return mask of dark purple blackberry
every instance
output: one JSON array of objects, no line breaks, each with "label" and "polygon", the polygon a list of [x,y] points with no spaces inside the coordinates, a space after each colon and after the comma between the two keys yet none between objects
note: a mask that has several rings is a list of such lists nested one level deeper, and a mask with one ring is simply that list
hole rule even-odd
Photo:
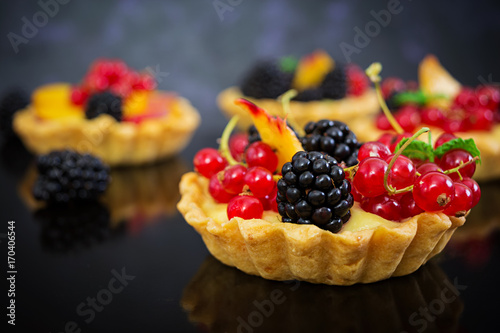
[{"label": "dark purple blackberry", "polygon": [[14,114],[19,110],[25,108],[30,102],[30,98],[28,94],[24,91],[18,88],[13,88],[5,93],[2,98],[0,102],[0,131],[5,137],[13,136],[14,132],[12,128],[12,122]]},{"label": "dark purple blackberry", "polygon": [[258,141],[261,141],[261,137],[260,134],[257,129],[254,125],[253,125],[249,127],[248,132],[248,145]]},{"label": "dark purple blackberry", "polygon": [[339,231],[344,223],[350,219],[350,209],[354,202],[349,181],[345,179],[344,169],[337,165],[335,158],[316,151],[308,152],[301,151],[295,154],[292,161],[284,164],[281,171],[283,176],[277,183],[278,192],[277,196],[278,210],[284,222],[303,224],[314,224],[321,228],[335,233]]},{"label": "dark purple blackberry", "polygon": [[308,89],[298,93],[296,97],[292,100],[304,102],[315,101],[323,99],[323,91],[320,89]]},{"label": "dark purple blackberry", "polygon": [[334,70],[328,73],[321,84],[320,89],[322,92],[322,98],[328,99],[332,99],[336,100],[344,98],[346,95],[347,91],[346,74],[343,66],[337,65]]},{"label": "dark purple blackberry", "polygon": [[257,63],[245,77],[241,85],[241,91],[246,96],[257,98],[267,98],[274,99],[281,95],[290,89],[293,76],[293,72],[287,72],[281,71],[278,64],[273,61],[262,61]]},{"label": "dark purple blackberry", "polygon": [[55,151],[48,154],[40,156],[37,161],[37,167],[39,175],[33,188],[33,194],[36,199],[50,202],[63,203],[75,201],[87,201],[96,200],[106,189],[110,180],[109,171],[109,167],[103,163],[97,158],[88,154],[81,155],[72,151],[67,150],[63,151]]},{"label": "dark purple blackberry", "polygon": [[357,156],[360,145],[354,133],[349,129],[347,125],[339,121],[325,120],[321,120],[317,122],[309,122],[304,128],[306,135],[300,139],[305,151],[321,151],[335,158],[339,163],[344,162],[348,167],[357,164]]},{"label": "dark purple blackberry", "polygon": [[122,222],[117,226],[112,227],[108,209],[98,202],[83,202],[76,204],[50,204],[38,210],[34,214],[34,218],[40,223],[41,227],[40,238],[43,249],[53,252],[61,252],[76,251],[91,247],[96,244],[101,243],[123,233],[124,230]]},{"label": "dark purple blackberry", "polygon": [[398,111],[400,105],[397,103],[396,102],[395,96],[399,93],[395,92],[392,92],[385,101],[391,113]]},{"label": "dark purple blackberry", "polygon": [[117,121],[121,121],[123,116],[122,107],[122,97],[106,91],[101,93],[96,93],[91,96],[90,97],[87,103],[85,112],[88,119],[92,119],[97,117],[102,114],[108,114],[117,120]]}]

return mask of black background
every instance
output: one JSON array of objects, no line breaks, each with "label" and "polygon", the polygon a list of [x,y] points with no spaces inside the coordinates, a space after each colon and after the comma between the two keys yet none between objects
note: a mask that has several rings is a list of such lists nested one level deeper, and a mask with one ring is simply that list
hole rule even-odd
[{"label": "black background", "polygon": [[[20,35],[24,16],[30,21],[41,8],[36,1],[0,2],[0,92],[14,85],[30,91],[40,85],[55,81],[78,82],[91,62],[98,57],[120,57],[136,70],[151,66],[167,74],[159,84],[160,89],[176,91],[189,99],[202,115],[202,124],[189,147],[177,157],[143,172],[175,171],[168,182],[178,182],[177,174],[190,168],[194,153],[206,145],[214,146],[226,121],[215,105],[216,93],[238,81],[245,70],[258,58],[293,54],[299,56],[321,47],[341,62],[348,62],[339,46],[343,42],[354,45],[355,27],[362,29],[375,18],[369,12],[387,9],[387,1],[220,1],[234,6],[219,16],[213,1],[73,1],[59,6],[58,12],[31,38],[15,52],[8,38],[10,32]],[[1,140],[0,233],[7,233],[7,220],[16,220],[16,261],[18,273],[16,284],[16,326],[8,331],[62,332],[67,321],[76,321],[83,332],[147,332],[236,331],[239,317],[245,318],[256,309],[251,302],[264,300],[274,288],[285,289],[289,286],[252,277],[224,267],[207,257],[208,253],[200,238],[170,203],[169,213],[161,217],[132,219],[108,230],[104,240],[86,247],[59,250],[50,242],[44,241],[41,221],[35,217],[18,193],[31,160],[18,142]],[[499,182],[484,185],[483,193],[490,198],[490,204],[480,204],[468,221],[471,227],[465,229],[432,265],[407,278],[395,279],[372,285],[344,288],[302,284],[256,331],[277,331],[279,327],[293,331],[323,331],[342,327],[351,332],[372,331],[384,324],[382,331],[415,332],[423,326],[409,324],[410,315],[439,297],[448,280],[467,286],[455,303],[449,304],[436,321],[430,320],[426,331],[465,332],[491,331],[496,326],[500,289],[497,285],[500,261],[497,231],[477,233],[500,225],[498,201]],[[416,79],[417,64],[427,52],[436,54],[448,70],[463,83],[476,86],[483,78],[491,82],[500,81],[500,4],[496,1],[460,1],[450,2],[403,0],[401,11],[350,60],[365,67],[375,60],[384,64],[383,76],[397,75],[406,79]],[[75,311],[77,306],[107,286],[114,270],[122,270],[136,277],[88,324]],[[186,297],[194,293],[202,300],[194,309],[186,305]],[[6,240],[1,238],[2,266],[6,260]],[[189,283],[199,269],[204,278]],[[172,193],[171,202],[178,200],[178,193]],[[1,294],[7,300],[6,289]]]}]

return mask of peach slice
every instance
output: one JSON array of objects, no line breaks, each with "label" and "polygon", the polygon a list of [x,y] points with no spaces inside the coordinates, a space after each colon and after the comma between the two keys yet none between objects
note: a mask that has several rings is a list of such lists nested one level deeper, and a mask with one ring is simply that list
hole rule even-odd
[{"label": "peach slice", "polygon": [[335,64],[334,60],[323,50],[318,50],[303,57],[298,64],[293,81],[292,87],[300,91],[316,87],[320,85],[326,75],[334,68]]},{"label": "peach slice", "polygon": [[447,70],[442,66],[437,58],[433,55],[427,55],[419,64],[418,74],[420,86],[423,92],[427,94],[442,94],[448,96],[451,100],[459,93],[461,86],[459,82],[453,78]]},{"label": "peach slice", "polygon": [[280,170],[284,163],[290,161],[295,153],[299,151],[303,151],[302,145],[290,127],[288,127],[286,121],[278,117],[273,117],[263,109],[250,102],[247,100],[240,98],[235,101],[235,104],[248,111],[255,125],[261,136],[263,142],[269,145],[275,151],[278,158],[278,170]]}]

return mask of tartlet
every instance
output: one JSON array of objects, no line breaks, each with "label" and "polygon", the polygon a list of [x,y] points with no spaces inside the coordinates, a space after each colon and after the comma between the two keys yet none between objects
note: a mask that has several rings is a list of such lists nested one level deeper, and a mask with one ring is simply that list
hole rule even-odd
[{"label": "tartlet", "polygon": [[[236,267],[246,273],[273,280],[290,280],[295,279],[308,282],[335,285],[351,285],[357,283],[369,283],[386,279],[392,276],[402,276],[412,273],[434,256],[441,252],[456,229],[465,223],[465,218],[449,217],[441,213],[423,213],[401,223],[392,222],[363,211],[355,205],[352,209],[352,220],[346,224],[347,228],[336,234],[311,226],[281,223],[276,213],[265,212],[263,219],[244,220],[237,217],[227,220],[225,204],[216,204],[207,192],[208,181],[195,173],[188,173],[183,176],[180,185],[182,198],[178,205],[179,210],[188,222],[201,236],[211,254],[224,264]],[[354,225],[356,221],[360,224],[359,229]]]},{"label": "tartlet", "polygon": [[[226,116],[231,117],[235,115],[240,116],[239,127],[246,130],[251,124],[251,118],[233,103],[235,99],[244,98],[265,109],[272,115],[283,115],[283,109],[279,96],[290,89],[297,89],[298,95],[289,104],[290,108],[289,117],[298,125],[302,127],[309,121],[317,121],[321,119],[334,119],[348,123],[353,120],[377,113],[379,108],[375,91],[367,87],[363,72],[353,65],[345,66],[337,63],[322,51],[317,51],[302,58],[298,63],[290,57],[283,58],[279,61],[257,63],[256,67],[247,76],[242,85],[229,87],[221,92],[217,98],[218,106]],[[327,88],[322,88],[329,74],[334,74]],[[249,86],[259,86],[258,90],[244,87]],[[321,93],[322,89],[329,89],[327,93]],[[260,90],[272,92],[262,94]]]},{"label": "tartlet", "polygon": [[[81,87],[72,87],[67,84],[55,84],[42,86],[33,93],[31,105],[15,114],[13,124],[15,130],[29,150],[37,154],[44,154],[52,150],[71,149],[81,153],[89,153],[100,158],[110,166],[125,165],[135,165],[155,162],[176,154],[186,146],[200,121],[200,117],[196,109],[185,99],[173,93],[154,90],[154,82],[146,86],[133,81],[130,77],[138,74],[128,69],[121,70],[124,65],[120,62],[106,62],[102,66],[102,61],[94,64]],[[92,96],[109,92],[124,102],[119,115],[93,110],[89,117],[89,106]],[[95,88],[95,82],[102,82],[91,76],[106,66],[120,67],[121,82]],[[133,80],[145,80],[143,78]]]}]

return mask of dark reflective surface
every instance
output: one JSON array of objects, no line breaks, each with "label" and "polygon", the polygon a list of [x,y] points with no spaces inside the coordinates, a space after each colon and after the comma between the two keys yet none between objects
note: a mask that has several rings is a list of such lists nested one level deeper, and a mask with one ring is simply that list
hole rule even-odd
[{"label": "dark reflective surface", "polygon": [[[202,115],[202,124],[189,147],[177,158],[149,167],[113,170],[113,184],[100,203],[87,207],[44,208],[30,198],[30,187],[34,177],[31,157],[17,140],[0,140],[0,246],[2,253],[2,271],[6,271],[6,221],[16,220],[16,327],[9,327],[9,331],[52,332],[184,332],[231,332],[238,331],[269,332],[289,331],[390,332],[423,332],[492,332],[497,327],[500,262],[500,182],[482,184],[483,198],[442,254],[413,275],[374,284],[342,288],[267,281],[221,265],[210,257],[201,239],[174,208],[179,196],[177,185],[181,174],[192,167],[191,162],[195,152],[205,146],[215,146],[226,121],[215,106],[215,94],[238,80],[257,57],[307,53],[321,46],[342,62],[346,60],[339,46],[341,42],[353,43],[355,27],[362,27],[374,17],[369,13],[387,8],[387,1],[318,1],[313,3],[297,1],[240,2],[220,18],[211,2],[126,1],[94,3],[73,1],[59,7],[59,12],[15,53],[7,37],[0,44],[1,90],[16,84],[30,90],[41,84],[56,81],[78,82],[91,61],[100,56],[120,57],[136,68],[152,67],[169,74],[159,82],[160,88],[174,90],[189,98]],[[418,61],[428,52],[436,53],[455,76],[466,84],[477,85],[480,77],[500,82],[498,54],[500,37],[499,7],[496,1],[482,1],[450,3],[402,1],[403,11],[351,59],[365,67],[375,59],[384,62],[384,76],[396,75],[415,80]],[[29,20],[41,9],[36,2],[1,2],[0,7],[0,29],[4,37],[10,32],[21,33],[24,15]],[[274,311],[267,316],[265,307],[273,294]],[[460,287],[458,296],[451,291],[450,283]],[[6,285],[2,292],[2,304],[6,306]]]}]

